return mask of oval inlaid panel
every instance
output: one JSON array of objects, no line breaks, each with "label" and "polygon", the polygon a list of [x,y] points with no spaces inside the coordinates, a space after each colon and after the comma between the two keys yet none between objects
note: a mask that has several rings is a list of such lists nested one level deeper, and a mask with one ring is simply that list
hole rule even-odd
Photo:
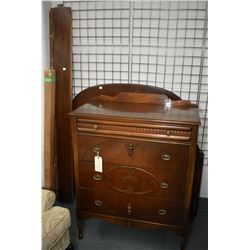
[{"label": "oval inlaid panel", "polygon": [[120,192],[136,194],[145,194],[149,193],[153,191],[157,184],[156,178],[154,175],[147,171],[143,169],[135,167],[127,166],[117,166],[119,167],[114,167],[110,169],[106,172],[106,184],[113,189]]}]

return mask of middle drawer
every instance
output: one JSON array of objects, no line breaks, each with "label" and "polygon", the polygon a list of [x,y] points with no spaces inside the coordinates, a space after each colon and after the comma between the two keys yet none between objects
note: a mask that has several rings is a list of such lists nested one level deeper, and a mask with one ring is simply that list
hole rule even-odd
[{"label": "middle drawer", "polygon": [[97,190],[110,191],[116,191],[120,193],[133,194],[139,196],[157,197],[165,199],[180,201],[184,200],[186,180],[186,175],[180,173],[170,172],[165,170],[161,170],[152,168],[148,168],[144,169],[140,167],[128,166],[118,166],[113,164],[105,163],[104,161],[103,168],[103,173],[95,172],[94,162],[83,161],[79,163],[79,183],[80,187],[85,188],[89,188]]}]

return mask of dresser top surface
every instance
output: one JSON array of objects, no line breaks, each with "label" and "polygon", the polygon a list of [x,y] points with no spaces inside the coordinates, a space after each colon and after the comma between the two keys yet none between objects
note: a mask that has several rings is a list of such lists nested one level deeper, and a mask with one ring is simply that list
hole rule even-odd
[{"label": "dresser top surface", "polygon": [[195,124],[199,124],[200,120],[198,110],[196,107],[177,107],[173,105],[171,106],[166,106],[150,104],[132,103],[114,103],[102,101],[97,102],[99,103],[87,103],[79,107],[70,113],[73,115],[83,117],[91,117],[119,119],[126,119],[154,121],[167,122],[188,123]]}]

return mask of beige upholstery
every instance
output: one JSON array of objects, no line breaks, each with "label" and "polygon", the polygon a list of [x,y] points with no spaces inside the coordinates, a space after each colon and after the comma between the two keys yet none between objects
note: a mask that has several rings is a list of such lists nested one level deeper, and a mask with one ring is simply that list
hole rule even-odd
[{"label": "beige upholstery", "polygon": [[42,190],[42,212],[48,210],[54,205],[56,197],[54,192],[47,190]]},{"label": "beige upholstery", "polygon": [[69,210],[65,208],[57,206],[53,206],[55,201],[55,193],[51,191],[46,190],[42,190],[42,250],[62,250],[67,248],[70,243],[69,229],[71,222]]}]

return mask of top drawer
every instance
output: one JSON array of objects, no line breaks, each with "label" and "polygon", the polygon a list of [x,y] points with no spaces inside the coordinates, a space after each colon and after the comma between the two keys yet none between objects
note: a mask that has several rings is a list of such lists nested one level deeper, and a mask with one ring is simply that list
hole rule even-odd
[{"label": "top drawer", "polygon": [[180,145],[163,143],[151,142],[138,141],[126,139],[116,139],[107,137],[102,137],[88,136],[78,135],[77,139],[78,147],[78,157],[79,161],[94,161],[95,155],[99,154],[103,159],[103,163],[110,163],[124,166],[128,165],[152,168],[163,168],[166,170],[177,172],[185,172],[187,167],[189,146],[187,145]]},{"label": "top drawer", "polygon": [[128,136],[146,138],[164,139],[180,141],[190,141],[191,137],[191,126],[173,125],[162,125],[149,123],[143,124],[145,123],[133,123],[113,121],[95,120],[91,120],[80,118],[76,118],[76,129],[78,133],[84,132],[104,135],[119,136]]}]

